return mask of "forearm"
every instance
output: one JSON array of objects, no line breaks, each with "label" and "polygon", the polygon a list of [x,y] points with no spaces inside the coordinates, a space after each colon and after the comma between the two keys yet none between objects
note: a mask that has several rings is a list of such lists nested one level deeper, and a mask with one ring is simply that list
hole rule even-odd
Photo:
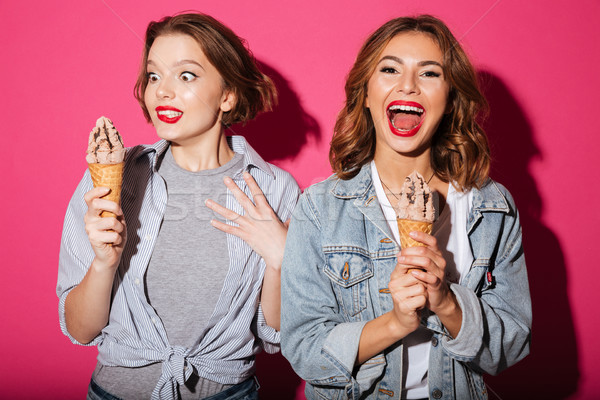
[{"label": "forearm", "polygon": [[267,265],[264,276],[261,294],[261,304],[266,323],[270,326],[278,331],[280,330],[281,293],[281,270],[280,265],[276,267]]},{"label": "forearm", "polygon": [[80,284],[73,289],[67,296],[65,303],[65,321],[67,328],[72,337],[81,343],[85,344],[91,342],[100,332],[105,327],[108,322],[112,289],[115,273],[114,269],[99,268],[97,260],[95,258]]},{"label": "forearm", "polygon": [[359,346],[357,357],[357,365],[361,364],[383,351],[412,332],[410,329],[402,326],[395,317],[392,310],[366,323],[363,329],[360,337]]}]

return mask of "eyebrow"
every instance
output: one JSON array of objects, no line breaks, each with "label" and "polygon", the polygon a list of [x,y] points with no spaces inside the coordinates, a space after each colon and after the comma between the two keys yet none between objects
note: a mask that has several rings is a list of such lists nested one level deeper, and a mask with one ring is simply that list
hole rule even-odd
[{"label": "eyebrow", "polygon": [[[378,62],[380,63],[385,60],[391,60],[395,62],[403,65],[404,64],[403,60],[395,56],[387,55],[383,57],[382,57],[380,61]],[[431,60],[427,60],[423,61],[419,61],[417,65],[421,67],[422,66],[434,65],[443,68],[443,67],[439,62]]]},{"label": "eyebrow", "polygon": [[[176,67],[184,65],[192,64],[197,66],[204,70],[204,68],[201,64],[194,60],[183,59],[185,60],[181,60],[175,63],[173,66]],[[147,65],[151,65],[155,66],[156,64],[153,60],[149,59],[147,62]]]}]

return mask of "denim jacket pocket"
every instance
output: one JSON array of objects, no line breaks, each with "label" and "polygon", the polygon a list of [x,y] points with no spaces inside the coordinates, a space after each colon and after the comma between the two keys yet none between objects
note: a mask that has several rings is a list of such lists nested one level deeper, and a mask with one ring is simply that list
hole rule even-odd
[{"label": "denim jacket pocket", "polygon": [[362,319],[357,317],[367,306],[368,302],[368,279],[373,277],[373,264],[366,251],[358,247],[342,246],[332,246],[324,248],[326,263],[324,270],[325,273],[333,283],[333,285],[337,299],[349,321],[357,321]]}]

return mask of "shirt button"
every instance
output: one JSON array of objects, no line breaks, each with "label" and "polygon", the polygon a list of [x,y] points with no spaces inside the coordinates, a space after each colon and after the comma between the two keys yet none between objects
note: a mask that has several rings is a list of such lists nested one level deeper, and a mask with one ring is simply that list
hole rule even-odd
[{"label": "shirt button", "polygon": [[438,339],[435,337],[433,337],[431,341],[432,344],[435,348],[438,344]]},{"label": "shirt button", "polygon": [[135,282],[135,284],[139,286],[140,282],[140,279],[138,278],[136,278],[134,282]]},{"label": "shirt button", "polygon": [[144,237],[144,238],[146,241],[150,241],[152,238],[150,234],[146,234]]},{"label": "shirt button", "polygon": [[151,319],[152,323],[156,324],[156,320],[153,316]]},{"label": "shirt button", "polygon": [[435,389],[432,393],[433,398],[436,399],[440,399],[442,396],[443,395],[441,390],[437,389]]}]

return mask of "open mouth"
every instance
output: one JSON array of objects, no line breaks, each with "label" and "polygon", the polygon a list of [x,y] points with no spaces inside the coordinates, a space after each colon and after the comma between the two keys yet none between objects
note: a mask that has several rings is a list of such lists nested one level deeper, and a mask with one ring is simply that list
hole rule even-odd
[{"label": "open mouth", "polygon": [[177,122],[181,117],[183,115],[182,111],[170,106],[160,106],[156,108],[157,118],[166,123],[172,124]]},{"label": "open mouth", "polygon": [[389,123],[393,133],[400,136],[412,136],[416,134],[422,123],[425,112],[424,108],[420,104],[413,102],[403,102],[398,101],[390,103],[386,111]]}]

